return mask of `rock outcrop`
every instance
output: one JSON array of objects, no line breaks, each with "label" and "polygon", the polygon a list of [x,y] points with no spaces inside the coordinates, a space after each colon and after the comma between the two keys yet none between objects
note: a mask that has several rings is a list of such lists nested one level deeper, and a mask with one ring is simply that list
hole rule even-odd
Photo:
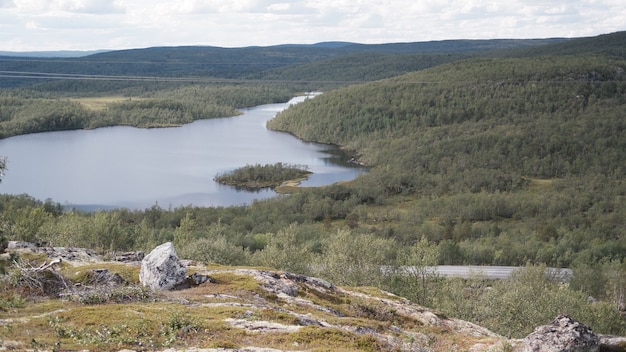
[{"label": "rock outcrop", "polygon": [[169,290],[174,289],[177,285],[186,280],[187,267],[179,260],[172,242],[166,242],[153,249],[150,253],[143,258],[140,271],[139,278],[141,283],[144,287],[148,287],[154,290]]},{"label": "rock outcrop", "polygon": [[[130,326],[122,319],[136,319],[134,313],[126,317],[111,317],[106,303],[133,303],[133,311],[148,321],[162,321],[169,318],[172,331],[181,342],[167,342],[168,346],[159,337],[163,330],[155,324],[156,328],[130,335],[119,329],[122,338],[134,341],[129,347],[156,343],[153,350],[166,352],[201,351],[212,352],[314,350],[319,349],[356,350],[354,343],[364,343],[364,349],[404,351],[461,351],[484,352],[494,351],[531,352],[573,351],[626,352],[626,337],[597,335],[590,328],[566,315],[561,315],[549,324],[538,328],[524,339],[507,339],[475,324],[443,315],[390,293],[370,288],[338,287],[322,279],[286,272],[248,268],[217,268],[193,261],[179,260],[172,243],[164,243],[145,256],[139,269],[138,253],[123,254],[124,260],[116,255],[97,255],[89,251],[72,248],[42,247],[34,244],[13,242],[8,250],[17,253],[44,253],[53,259],[37,267],[26,267],[27,273],[42,273],[60,278],[70,272],[71,279],[60,282],[50,299],[62,298],[64,302],[79,302],[83,305],[57,303],[50,305],[50,310],[33,315],[31,309],[0,311],[0,326],[10,326],[0,343],[0,350],[25,350],[36,340],[24,333],[34,325],[47,326],[37,333],[47,335],[51,341],[59,338],[59,331],[79,331],[82,336],[96,337],[101,345],[92,350],[113,349],[121,343],[117,336],[106,335],[109,327]],[[227,348],[209,349],[202,345],[178,349],[200,341],[199,334],[209,330],[215,340],[227,342]],[[95,326],[73,326],[69,317],[80,317],[99,313],[103,324]],[[268,341],[275,341],[271,334],[278,334],[291,344],[268,347]],[[58,343],[68,344],[87,341],[68,333]],[[136,280],[138,268],[140,283],[154,290],[179,290],[174,292],[156,293],[139,287]],[[243,333],[247,337],[244,347],[235,342]],[[41,325],[38,321],[44,317],[53,323]],[[98,340],[104,336],[112,338],[105,342]]]},{"label": "rock outcrop", "polygon": [[119,262],[128,263],[140,262],[145,257],[145,253],[141,251],[133,251],[131,252],[117,252],[112,255],[112,260],[115,261]]},{"label": "rock outcrop", "polygon": [[50,258],[59,258],[66,262],[73,263],[94,263],[102,261],[101,256],[97,255],[96,252],[90,249],[83,248],[55,247],[30,242],[18,241],[9,241],[7,249],[9,251],[19,253],[29,252],[34,253],[41,253],[45,254]]},{"label": "rock outcrop", "polygon": [[523,340],[524,346],[524,352],[593,352],[600,351],[600,337],[593,332],[588,326],[575,320],[567,314],[561,314],[549,324],[537,328]]}]

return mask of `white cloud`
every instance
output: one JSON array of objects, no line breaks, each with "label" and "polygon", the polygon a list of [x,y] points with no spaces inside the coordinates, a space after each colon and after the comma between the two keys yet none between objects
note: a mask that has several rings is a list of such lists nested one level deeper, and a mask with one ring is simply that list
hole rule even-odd
[{"label": "white cloud", "polygon": [[110,0],[58,0],[58,8],[64,11],[83,13],[101,14],[112,13],[124,13],[124,8],[119,5],[116,1]]},{"label": "white cloud", "polygon": [[15,2],[14,4],[13,0],[0,0],[0,8],[11,8],[15,7]]},{"label": "white cloud", "polygon": [[424,0],[239,0],[235,1],[215,0],[0,0],[0,50],[36,50],[120,48],[166,45],[207,45],[230,46],[265,45],[285,43],[308,43],[337,40],[371,43],[469,38],[540,38],[562,36],[589,36],[626,29],[626,13],[622,0]]},{"label": "white cloud", "polygon": [[97,14],[115,13],[119,13],[123,12],[123,7],[115,0],[11,0],[22,15],[56,12],[99,13]]}]

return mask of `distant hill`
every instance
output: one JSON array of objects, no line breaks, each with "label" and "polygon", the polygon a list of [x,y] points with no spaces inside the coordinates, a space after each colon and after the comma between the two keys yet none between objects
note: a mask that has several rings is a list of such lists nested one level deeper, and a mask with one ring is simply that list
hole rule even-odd
[{"label": "distant hill", "polygon": [[553,43],[549,45],[531,47],[523,49],[516,49],[507,53],[511,56],[533,56],[556,55],[575,55],[584,53],[605,55],[616,58],[626,59],[626,31],[621,31],[597,36],[580,38]]},{"label": "distant hill", "polygon": [[564,38],[549,38],[547,39],[497,39],[475,40],[449,40],[420,42],[398,43],[376,44],[355,44],[342,47],[342,49],[351,52],[373,52],[396,53],[462,53],[519,48],[524,48],[556,43],[568,40]]},{"label": "distant hill", "polygon": [[108,51],[108,50],[79,51],[62,50],[60,51],[26,51],[22,52],[18,51],[0,51],[0,56],[13,57],[19,57],[42,58],[66,58],[83,57],[91,55]]},{"label": "distant hill", "polygon": [[[66,57],[62,57],[59,51],[54,58],[39,54],[32,57],[0,56],[0,71],[4,71],[0,79],[0,86],[15,86],[32,84],[35,78],[27,72],[47,73],[51,76],[37,75],[38,80],[43,78],[70,79],[89,79],[89,77],[63,76],[52,77],[51,75],[143,76],[156,77],[207,77],[231,79],[251,78],[264,79],[281,79],[300,78],[288,72],[284,78],[274,71],[265,76],[264,72],[290,66],[317,63],[344,57],[349,57],[342,63],[348,63],[352,55],[362,54],[351,58],[365,59],[366,54],[372,55],[371,61],[381,57],[380,54],[390,55],[411,54],[434,54],[444,62],[449,62],[440,55],[447,54],[451,55],[482,52],[499,49],[523,48],[563,41],[565,39],[536,39],[530,40],[498,39],[496,40],[452,40],[409,43],[365,44],[342,42],[328,42],[302,45],[292,44],[261,47],[228,48],[205,46],[159,47],[139,49],[108,51],[80,57],[66,53]],[[409,57],[395,57],[387,56],[382,62],[378,62],[376,71],[384,71],[386,63],[391,70],[387,73],[356,73],[344,76],[343,80],[366,80],[390,76],[426,67],[422,64],[410,64],[416,59]],[[317,71],[328,70],[328,65],[335,62],[326,62],[306,76],[311,80],[323,80],[323,77],[316,77]],[[339,59],[337,68],[344,69]],[[398,62],[404,59],[408,60],[409,64]],[[437,61],[425,66],[441,63]],[[398,65],[406,67],[398,70]],[[334,72],[326,75],[334,76]],[[368,71],[373,68],[366,66]]]},{"label": "distant hill", "polygon": [[[626,32],[617,32],[596,37],[568,39],[564,38],[530,39],[453,40],[406,43],[366,44],[344,42],[325,42],[313,44],[289,44],[261,47],[230,48],[203,46],[158,47],[100,52],[85,56],[57,57],[0,57],[0,87],[25,86],[53,79],[90,80],[96,75],[98,79],[133,80],[185,78],[199,79],[254,80],[306,84],[306,89],[321,89],[358,82],[387,78],[471,57],[521,57],[555,55],[568,55],[584,53],[604,54],[620,58],[625,57]],[[54,89],[65,89],[57,84]]]}]

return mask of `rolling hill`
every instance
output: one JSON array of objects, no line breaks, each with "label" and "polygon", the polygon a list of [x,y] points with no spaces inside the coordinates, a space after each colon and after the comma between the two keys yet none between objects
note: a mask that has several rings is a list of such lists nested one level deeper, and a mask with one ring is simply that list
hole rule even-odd
[{"label": "rolling hill", "polygon": [[[309,45],[281,45],[265,47],[224,48],[203,46],[165,47],[109,51],[81,57],[69,58],[58,58],[0,56],[0,86],[7,87],[28,85],[33,83],[32,73],[45,73],[50,75],[36,79],[51,78],[55,75],[142,76],[159,77],[204,77],[236,79],[253,77],[263,79],[264,71],[295,65],[307,64],[350,55],[367,53],[376,57],[381,53],[397,55],[406,54],[437,54],[437,58],[444,54],[453,54],[488,51],[497,49],[526,47],[562,41],[565,39],[538,39],[534,40],[459,40],[386,44],[364,44],[335,42],[321,43]],[[409,64],[402,73],[417,68]],[[275,72],[268,78],[277,79]],[[362,77],[357,80],[369,79]]]},{"label": "rolling hill", "polygon": [[[389,226],[379,224],[372,227],[410,241],[420,234],[440,243],[450,241],[446,258],[451,263],[497,263],[502,260],[522,265],[528,260],[567,266],[578,261],[623,260],[625,226],[624,207],[626,163],[626,61],[598,54],[587,38],[579,42],[579,55],[550,55],[519,58],[473,58],[374,82],[353,85],[330,91],[283,112],[268,124],[270,128],[290,132],[303,139],[339,145],[354,152],[372,170],[356,188],[369,190],[365,199],[384,199],[395,196],[414,197],[418,199],[398,222]],[[625,35],[621,33],[608,43],[602,39],[601,47],[608,51],[618,51]],[[538,223],[549,224],[550,234],[537,227]],[[585,245],[591,241],[599,244],[594,249]],[[429,225],[430,219],[436,219],[437,227]],[[558,43],[554,51],[562,52]]]}]

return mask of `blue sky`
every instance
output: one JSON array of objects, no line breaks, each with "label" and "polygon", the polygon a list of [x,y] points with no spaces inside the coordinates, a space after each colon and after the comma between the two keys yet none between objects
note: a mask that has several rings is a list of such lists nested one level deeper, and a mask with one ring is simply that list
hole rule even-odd
[{"label": "blue sky", "polygon": [[92,50],[99,49],[119,49],[169,45],[206,45],[230,47],[292,43],[315,43],[325,41],[347,41],[365,43],[405,42],[452,39],[532,38],[593,36],[600,34],[626,30],[626,5],[623,0],[512,0],[496,1],[474,0],[302,0],[285,1],[276,0],[0,0],[0,51]]}]

